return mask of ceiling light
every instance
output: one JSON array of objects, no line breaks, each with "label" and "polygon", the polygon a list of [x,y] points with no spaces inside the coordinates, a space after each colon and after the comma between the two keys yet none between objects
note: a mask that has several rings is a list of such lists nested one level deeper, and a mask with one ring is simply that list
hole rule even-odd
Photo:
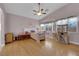
[{"label": "ceiling light", "polygon": [[43,14],[40,12],[36,14],[39,16],[41,16]]},{"label": "ceiling light", "polygon": [[47,14],[48,9],[45,9],[40,7],[40,3],[38,3],[38,10],[34,10],[33,9],[34,15],[38,15],[39,16]]}]

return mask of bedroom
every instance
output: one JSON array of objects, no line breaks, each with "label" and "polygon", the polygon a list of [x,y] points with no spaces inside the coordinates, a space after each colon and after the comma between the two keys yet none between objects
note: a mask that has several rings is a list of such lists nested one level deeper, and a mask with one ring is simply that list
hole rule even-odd
[{"label": "bedroom", "polygon": [[[0,53],[0,55],[8,56],[12,55],[10,56],[16,56],[20,55],[25,56],[23,55],[27,56],[28,55],[33,56],[31,55],[40,56],[38,55],[45,56],[49,56],[62,55],[60,56],[65,55],[79,55],[79,49],[78,51],[79,47],[79,39],[78,41],[79,35],[78,37],[79,33],[79,20],[78,22],[79,18],[79,4],[77,3],[0,3],[1,13],[1,33],[2,37],[1,35],[0,46],[2,47]],[[58,33],[59,29],[64,31],[63,34],[66,30],[67,31],[66,34],[66,39],[64,35],[64,39],[62,39],[58,38],[60,37],[59,34],[61,33]],[[60,25],[67,25],[61,28],[62,26]],[[63,40],[65,39],[69,41],[67,41]],[[68,38],[67,36],[68,34]],[[62,40],[62,42],[60,41]],[[58,49],[59,47],[59,51]],[[66,27],[67,26],[67,29]],[[66,48],[63,48],[64,47]]]}]

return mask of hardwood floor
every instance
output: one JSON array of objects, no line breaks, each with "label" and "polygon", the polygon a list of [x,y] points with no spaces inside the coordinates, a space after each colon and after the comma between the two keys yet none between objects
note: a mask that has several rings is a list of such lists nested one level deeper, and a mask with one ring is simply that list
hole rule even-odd
[{"label": "hardwood floor", "polygon": [[31,39],[24,39],[26,40],[15,41],[11,43],[8,44],[0,50],[0,55],[3,56],[76,56],[74,55],[78,56],[79,54],[79,46],[71,44],[69,45],[64,44],[54,40],[55,39],[50,39],[45,41],[41,41],[41,43],[35,43],[37,42]]}]

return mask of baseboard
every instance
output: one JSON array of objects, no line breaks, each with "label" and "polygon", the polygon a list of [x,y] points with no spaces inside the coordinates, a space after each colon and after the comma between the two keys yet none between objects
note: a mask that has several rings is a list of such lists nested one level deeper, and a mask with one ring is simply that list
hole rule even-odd
[{"label": "baseboard", "polygon": [[74,44],[79,45],[79,42],[70,41],[70,43]]}]

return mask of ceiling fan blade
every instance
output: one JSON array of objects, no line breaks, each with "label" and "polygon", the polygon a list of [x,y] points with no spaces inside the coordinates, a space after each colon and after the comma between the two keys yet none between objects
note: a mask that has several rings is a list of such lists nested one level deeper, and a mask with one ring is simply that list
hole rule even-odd
[{"label": "ceiling fan blade", "polygon": [[38,14],[33,14],[36,15]]},{"label": "ceiling fan blade", "polygon": [[47,12],[49,10],[47,9],[44,11]]},{"label": "ceiling fan blade", "polygon": [[33,10],[33,12],[38,12],[35,10]]},{"label": "ceiling fan blade", "polygon": [[47,13],[43,13],[41,14],[45,14]]},{"label": "ceiling fan blade", "polygon": [[42,12],[44,9],[41,9]]}]

